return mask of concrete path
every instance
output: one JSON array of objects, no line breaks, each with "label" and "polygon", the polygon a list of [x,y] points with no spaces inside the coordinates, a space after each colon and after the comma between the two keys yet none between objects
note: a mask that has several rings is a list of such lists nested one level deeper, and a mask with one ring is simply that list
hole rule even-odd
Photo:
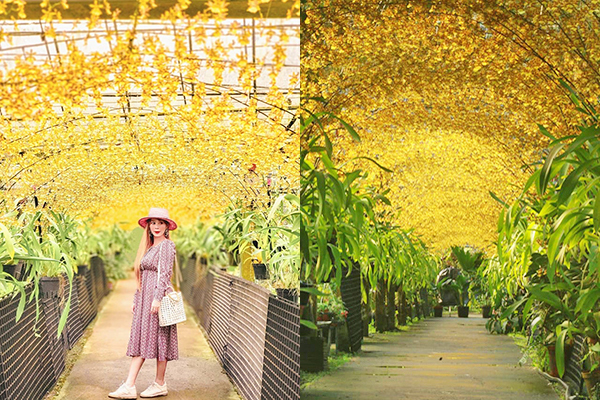
[{"label": "concrete path", "polygon": [[532,367],[519,367],[517,363],[521,357],[520,350],[510,337],[489,334],[485,328],[485,319],[472,315],[468,319],[449,317],[447,311],[442,318],[430,318],[416,324],[407,332],[388,334],[378,334],[372,339],[368,339],[363,346],[363,353],[331,374],[325,376],[308,386],[301,394],[302,400],[317,399],[363,399],[460,400],[559,400],[553,389]]},{"label": "concrete path", "polygon": [[[93,330],[84,346],[80,355],[60,392],[53,400],[88,400],[109,399],[108,394],[117,388],[127,377],[131,359],[125,355],[128,343],[132,318],[131,307],[135,290],[135,280],[131,278],[118,282],[98,314]],[[187,320],[183,323],[178,324],[179,360],[172,361],[167,364],[166,377],[169,392],[168,396],[160,398],[194,400],[236,400],[240,398],[209,346],[197,323],[197,319],[189,305],[186,310]],[[146,360],[138,376],[136,383],[138,394],[154,381],[156,369],[156,359]]]}]

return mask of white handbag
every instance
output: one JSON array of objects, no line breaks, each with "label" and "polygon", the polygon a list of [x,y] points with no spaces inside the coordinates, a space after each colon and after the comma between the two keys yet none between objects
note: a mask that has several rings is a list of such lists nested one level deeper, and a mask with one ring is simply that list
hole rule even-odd
[{"label": "white handbag", "polygon": [[[183,300],[181,292],[175,290],[171,284],[169,287],[173,288],[173,291],[165,295],[161,300],[158,315],[159,313],[159,326],[167,326],[179,323],[185,321],[186,319]],[[161,248],[159,252],[159,257],[157,281],[157,287],[160,277],[160,262],[161,258],[160,254]]]}]

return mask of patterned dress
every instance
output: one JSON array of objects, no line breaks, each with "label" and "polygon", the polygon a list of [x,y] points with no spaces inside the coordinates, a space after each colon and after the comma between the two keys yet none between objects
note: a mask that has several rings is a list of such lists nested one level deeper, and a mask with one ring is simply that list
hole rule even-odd
[{"label": "patterned dress", "polygon": [[[163,327],[159,326],[159,320],[158,313],[151,314],[151,304],[154,299],[161,300],[163,296],[173,290],[169,285],[171,280],[174,259],[176,254],[175,243],[169,239],[165,239],[158,245],[150,247],[142,259],[140,264],[141,282],[141,292],[137,289],[134,298],[135,307],[132,322],[129,342],[126,355],[131,357],[140,356],[145,359],[156,358],[160,361],[178,360],[177,324]],[[157,286],[159,254],[161,258],[161,275]]]}]

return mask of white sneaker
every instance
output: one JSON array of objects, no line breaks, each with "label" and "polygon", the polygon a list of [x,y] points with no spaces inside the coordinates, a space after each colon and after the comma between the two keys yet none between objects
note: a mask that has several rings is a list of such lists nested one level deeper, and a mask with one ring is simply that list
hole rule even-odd
[{"label": "white sneaker", "polygon": [[141,393],[140,392],[140,397],[146,398],[167,395],[167,387],[166,380],[162,386],[157,383],[158,382],[153,382],[148,388]]},{"label": "white sneaker", "polygon": [[135,385],[131,387],[127,386],[125,382],[122,382],[121,386],[115,391],[110,393],[109,394],[108,396],[112,398],[121,399],[137,399],[137,391]]}]

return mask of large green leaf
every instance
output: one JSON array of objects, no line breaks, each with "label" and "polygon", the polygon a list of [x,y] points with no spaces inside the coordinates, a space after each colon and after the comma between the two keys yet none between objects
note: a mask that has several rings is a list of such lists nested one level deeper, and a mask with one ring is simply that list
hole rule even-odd
[{"label": "large green leaf", "polygon": [[541,196],[545,193],[548,182],[550,178],[550,174],[553,162],[555,158],[562,148],[563,148],[564,144],[558,144],[552,148],[549,153],[547,157],[541,170],[539,179],[538,184],[538,192]]},{"label": "large green leaf", "polygon": [[[561,330],[557,335],[555,351],[555,355],[558,373],[561,378],[564,375],[565,367],[565,341],[568,331],[566,330]],[[557,327],[558,331],[560,327]]]}]

